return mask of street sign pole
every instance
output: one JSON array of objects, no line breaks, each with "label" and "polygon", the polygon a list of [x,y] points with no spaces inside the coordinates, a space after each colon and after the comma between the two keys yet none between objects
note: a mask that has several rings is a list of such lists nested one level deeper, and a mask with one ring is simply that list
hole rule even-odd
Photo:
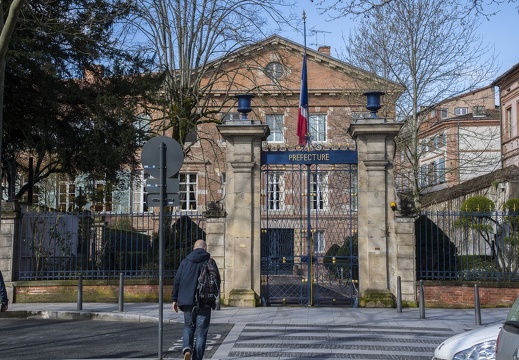
[{"label": "street sign pole", "polygon": [[[158,359],[162,360],[163,336],[163,289],[164,267],[165,227],[164,214],[166,206],[180,206],[179,191],[180,193],[179,178],[172,179],[173,176],[178,173],[181,168],[184,158],[182,146],[174,139],[164,136],[158,136],[149,140],[145,143],[141,152],[141,162],[145,172],[152,177],[146,183],[147,202],[148,206],[152,207],[159,206],[159,272],[159,320]],[[157,149],[159,151],[158,164],[157,161]]]},{"label": "street sign pole", "polygon": [[160,163],[160,175],[159,179],[160,195],[159,230],[159,303],[159,327],[158,360],[162,360],[163,338],[163,284],[164,262],[164,238],[165,234],[164,227],[164,208],[166,189],[166,146],[162,141],[159,148],[160,156],[159,155]]}]

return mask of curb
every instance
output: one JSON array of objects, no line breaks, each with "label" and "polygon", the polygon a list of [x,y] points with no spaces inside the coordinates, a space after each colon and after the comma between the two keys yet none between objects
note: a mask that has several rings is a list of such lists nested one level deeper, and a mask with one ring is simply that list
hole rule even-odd
[{"label": "curb", "polygon": [[[151,316],[115,313],[107,313],[83,311],[38,311],[22,310],[20,311],[7,311],[0,314],[0,318],[11,318],[30,319],[75,320],[75,321],[84,320],[112,321],[127,322],[150,323],[158,323],[159,319]],[[179,321],[164,319],[163,323],[176,323]]]}]

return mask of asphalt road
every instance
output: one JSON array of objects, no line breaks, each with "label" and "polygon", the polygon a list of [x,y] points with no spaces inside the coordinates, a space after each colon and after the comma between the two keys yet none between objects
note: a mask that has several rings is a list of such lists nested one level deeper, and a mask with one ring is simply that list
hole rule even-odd
[{"label": "asphalt road", "polygon": [[[145,323],[102,321],[39,320],[33,319],[0,319],[0,359],[22,360],[39,360],[121,358],[158,358],[159,327],[158,323]],[[163,324],[163,357],[180,358],[181,350],[182,324]],[[210,358],[232,328],[232,324],[211,324],[207,344],[206,357]]]}]

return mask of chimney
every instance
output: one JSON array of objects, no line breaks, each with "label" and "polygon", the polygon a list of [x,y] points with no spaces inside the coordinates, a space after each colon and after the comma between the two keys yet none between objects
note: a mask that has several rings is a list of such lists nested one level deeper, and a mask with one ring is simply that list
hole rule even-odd
[{"label": "chimney", "polygon": [[327,56],[330,56],[331,54],[331,47],[326,45],[322,45],[324,46],[319,46],[318,51],[318,52],[323,54]]}]

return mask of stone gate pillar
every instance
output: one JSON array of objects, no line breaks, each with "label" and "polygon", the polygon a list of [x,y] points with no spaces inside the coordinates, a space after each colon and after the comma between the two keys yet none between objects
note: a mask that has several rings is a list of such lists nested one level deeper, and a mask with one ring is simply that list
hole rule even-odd
[{"label": "stone gate pillar", "polygon": [[225,255],[225,263],[223,273],[225,284],[225,304],[231,306],[244,306],[255,307],[259,299],[260,289],[260,269],[261,261],[260,232],[261,228],[260,217],[260,169],[261,141],[267,136],[269,131],[268,126],[254,120],[248,120],[241,110],[239,101],[238,111],[242,112],[242,119],[230,121],[216,127],[226,142],[226,195],[224,201],[226,216]]},{"label": "stone gate pillar", "polygon": [[18,245],[21,212],[19,203],[10,201],[8,202],[2,201],[1,213],[0,236],[0,271],[1,271],[6,284],[6,288],[10,302],[14,302],[13,293],[12,281],[16,280],[15,275],[18,271],[18,261],[17,261],[19,254],[19,243]]},{"label": "stone gate pillar", "polygon": [[393,296],[391,292],[389,247],[390,241],[389,230],[393,215],[389,204],[394,201],[395,191],[393,176],[394,139],[401,127],[402,123],[390,123],[381,118],[374,117],[363,119],[351,124],[348,131],[356,142],[358,154],[358,233],[359,255],[359,287],[360,291],[359,304],[366,307],[393,307]]}]

